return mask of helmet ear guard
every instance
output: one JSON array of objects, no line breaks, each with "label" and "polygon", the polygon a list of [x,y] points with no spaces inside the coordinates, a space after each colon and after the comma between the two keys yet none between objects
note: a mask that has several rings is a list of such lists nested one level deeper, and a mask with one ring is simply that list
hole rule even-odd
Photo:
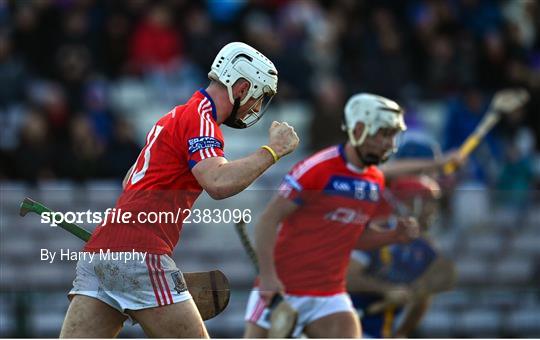
[{"label": "helmet ear guard", "polygon": [[351,128],[346,130],[350,142],[353,147],[359,146],[363,144],[368,134],[369,129],[368,126],[364,125],[364,130],[363,128],[362,135],[357,139],[355,138],[354,133],[355,128]]}]

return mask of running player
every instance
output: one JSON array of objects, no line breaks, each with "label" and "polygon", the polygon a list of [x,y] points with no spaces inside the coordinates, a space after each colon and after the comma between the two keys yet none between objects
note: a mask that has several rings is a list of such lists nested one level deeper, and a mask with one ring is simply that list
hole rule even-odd
[{"label": "running player", "polygon": [[208,76],[211,81],[207,88],[196,91],[186,104],[177,106],[159,120],[148,133],[146,143],[125,181],[125,188],[116,205],[116,212],[132,213],[133,219],[123,223],[117,219],[106,221],[95,230],[84,250],[90,252],[110,251],[114,252],[135,251],[145,254],[145,262],[131,261],[127,263],[104,260],[78,263],[76,276],[69,294],[71,301],[61,332],[61,337],[115,337],[128,317],[140,324],[147,335],[154,337],[209,337],[205,326],[184,282],[182,274],[170,256],[179,239],[183,220],[170,220],[147,223],[135,218],[139,213],[184,211],[191,207],[203,189],[214,199],[222,199],[240,193],[275,162],[295,149],[299,141],[294,129],[286,123],[274,122],[269,131],[269,143],[245,158],[228,162],[224,156],[224,141],[220,128],[221,124],[240,129],[251,126],[261,118],[268,104],[277,91],[278,73],[272,62],[259,52],[244,43],[234,42],[223,47],[215,58]]},{"label": "running player", "polygon": [[293,336],[298,336],[302,331],[309,337],[331,337],[336,338],[357,337],[361,335],[358,319],[346,290],[345,277],[351,251],[356,247],[372,249],[395,242],[408,242],[417,235],[418,230],[413,220],[403,219],[399,221],[395,230],[379,233],[365,227],[374,215],[384,189],[384,176],[376,166],[386,160],[394,150],[396,135],[406,129],[402,108],[394,101],[375,95],[362,93],[352,96],[345,106],[344,125],[349,137],[345,144],[329,147],[299,163],[286,175],[278,193],[266,208],[255,229],[255,246],[260,268],[259,282],[250,295],[246,312],[246,338],[267,337],[270,326],[268,304],[277,291],[283,294],[292,307],[298,311],[298,321]]}]

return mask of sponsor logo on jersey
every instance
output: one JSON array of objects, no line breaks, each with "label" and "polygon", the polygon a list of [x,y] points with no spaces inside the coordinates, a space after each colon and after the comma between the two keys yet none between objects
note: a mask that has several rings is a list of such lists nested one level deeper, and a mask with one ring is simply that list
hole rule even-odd
[{"label": "sponsor logo on jersey", "polygon": [[377,183],[345,176],[332,176],[326,185],[324,190],[326,194],[337,195],[352,198],[357,200],[374,202],[378,202],[380,199],[380,188]]},{"label": "sponsor logo on jersey", "polygon": [[208,136],[204,136],[202,137],[198,137],[189,139],[188,142],[188,150],[190,154],[192,154],[201,150],[211,148],[218,148],[222,149],[222,143],[217,139],[213,137]]}]

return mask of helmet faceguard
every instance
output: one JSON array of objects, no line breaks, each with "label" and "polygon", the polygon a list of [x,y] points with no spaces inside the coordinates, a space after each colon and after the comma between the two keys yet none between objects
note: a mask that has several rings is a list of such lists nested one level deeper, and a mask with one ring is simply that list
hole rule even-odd
[{"label": "helmet faceguard", "polygon": [[[273,95],[268,96],[263,94],[260,98],[255,101],[246,111],[248,112],[243,119],[238,119],[238,110],[240,106],[240,101],[237,97],[233,105],[230,116],[224,121],[224,124],[230,127],[239,129],[243,129],[251,126],[258,122],[262,117],[266,111],[270,103],[273,98]],[[258,106],[260,110],[255,110]]]},{"label": "helmet faceguard", "polygon": [[[273,63],[261,53],[245,43],[237,42],[233,42],[228,44],[220,50],[213,63],[210,71],[208,75],[209,79],[216,81],[224,85],[227,89],[230,102],[233,106],[233,109],[225,124],[234,128],[245,128],[253,125],[263,116],[272,98],[277,92],[278,73]],[[234,98],[232,88],[239,79],[244,79],[249,82],[250,86],[246,95],[243,99],[238,98]],[[257,100],[248,110],[248,114],[245,118],[241,120],[237,118],[239,107],[247,103],[251,99]],[[260,106],[262,108],[257,112],[253,109]]]}]

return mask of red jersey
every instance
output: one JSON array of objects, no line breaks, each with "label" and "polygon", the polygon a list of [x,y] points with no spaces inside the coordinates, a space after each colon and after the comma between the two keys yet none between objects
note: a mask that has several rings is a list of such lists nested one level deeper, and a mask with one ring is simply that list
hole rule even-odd
[{"label": "red jersey", "polygon": [[375,213],[384,187],[384,176],[378,168],[373,166],[362,169],[357,169],[346,161],[343,145],[325,149],[296,165],[285,178],[280,188],[280,195],[295,201],[301,206],[281,223],[274,251],[274,257],[278,276],[283,283],[287,293],[298,295],[332,295],[346,291],[345,280],[350,254],[367,223]]},{"label": "red jersey", "polygon": [[[85,251],[97,251],[101,249],[115,251],[141,251],[156,254],[171,254],[179,239],[182,226],[182,214],[177,219],[178,213],[190,208],[203,190],[191,172],[192,167],[203,159],[211,157],[224,157],[224,143],[222,133],[216,121],[216,109],[211,97],[202,89],[195,93],[185,105],[178,106],[161,118],[152,128],[146,137],[146,143],[139,156],[125,188],[119,198],[115,207],[118,212],[124,213],[128,212],[133,215],[127,224],[116,221],[107,221],[96,228],[90,240],[86,243]],[[176,219],[168,217],[154,223],[147,223],[151,212],[171,212]]]}]

